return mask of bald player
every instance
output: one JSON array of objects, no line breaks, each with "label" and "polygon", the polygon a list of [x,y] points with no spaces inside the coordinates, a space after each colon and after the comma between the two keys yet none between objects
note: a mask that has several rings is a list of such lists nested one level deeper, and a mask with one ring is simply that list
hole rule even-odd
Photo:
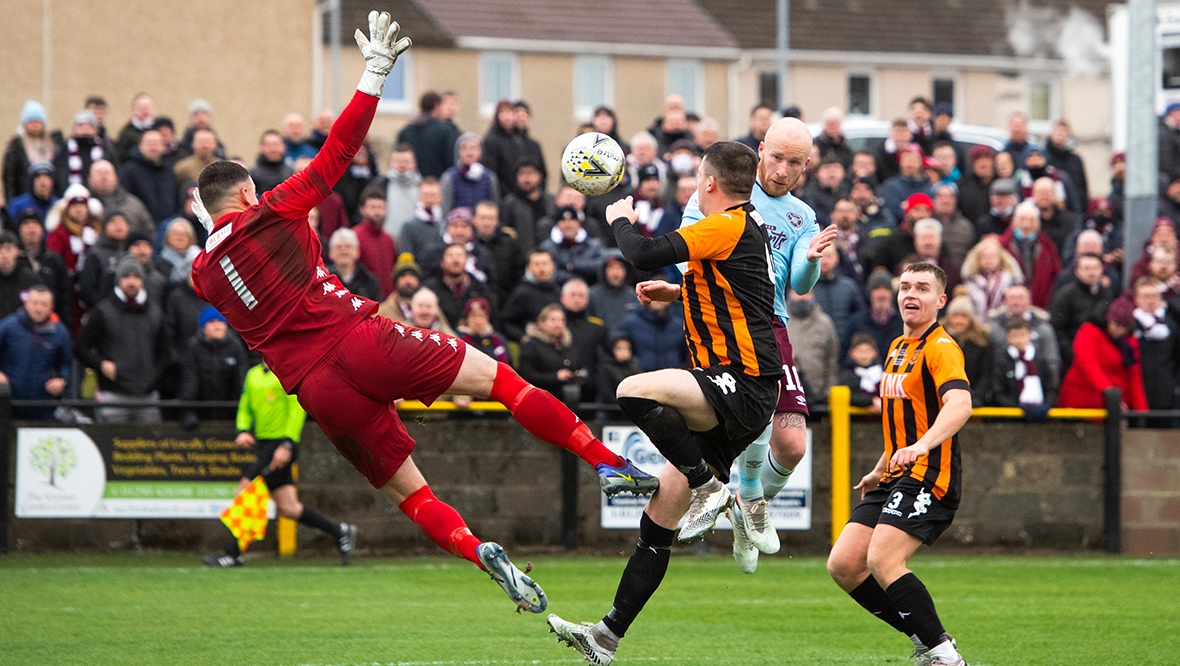
[{"label": "bald player", "polygon": [[[782,118],[772,124],[758,147],[759,165],[751,202],[763,217],[768,234],[775,280],[774,327],[784,372],[774,416],[762,434],[738,459],[739,495],[727,514],[734,527],[734,558],[742,572],[751,573],[756,569],[759,551],[774,554],[780,549],[779,539],[767,513],[768,503],[786,484],[793,470],[806,453],[807,404],[787,333],[786,290],[801,294],[809,292],[818,280],[820,256],[836,237],[835,224],[820,231],[812,208],[792,194],[808,164],[812,143],[811,133],[803,122],[794,118]],[[695,195],[685,207],[682,227],[695,223],[702,218]]]}]

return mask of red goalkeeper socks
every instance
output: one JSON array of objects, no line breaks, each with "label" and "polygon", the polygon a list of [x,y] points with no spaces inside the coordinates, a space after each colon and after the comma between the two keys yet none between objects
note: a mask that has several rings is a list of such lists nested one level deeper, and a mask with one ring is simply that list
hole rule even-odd
[{"label": "red goalkeeper socks", "polygon": [[624,463],[623,459],[609,450],[596,438],[585,424],[562,403],[549,393],[526,382],[508,365],[500,362],[490,398],[504,404],[522,426],[529,432],[541,440],[572,452],[592,466],[605,463],[611,466],[619,466]]},{"label": "red goalkeeper socks", "polygon": [[457,511],[437,498],[428,486],[424,486],[399,503],[399,509],[418,525],[423,532],[442,549],[480,566],[476,551],[481,542],[473,534]]}]

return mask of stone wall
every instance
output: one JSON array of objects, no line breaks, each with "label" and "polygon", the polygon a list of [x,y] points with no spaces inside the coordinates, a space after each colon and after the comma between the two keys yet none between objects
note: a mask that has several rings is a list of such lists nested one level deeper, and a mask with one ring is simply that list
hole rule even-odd
[{"label": "stone wall", "polygon": [[1133,554],[1174,554],[1180,551],[1180,433],[1174,430],[1131,430],[1124,433],[1122,468],[1123,487],[1122,504],[1122,552]]},{"label": "stone wall", "polygon": [[[1016,422],[975,420],[962,431],[964,474],[963,500],[954,524],[936,546],[940,550],[971,548],[1041,548],[1091,550],[1102,548],[1102,429],[1100,424],[1057,422],[1033,425]],[[517,548],[558,549],[561,542],[560,450],[535,440],[508,418],[449,420],[434,415],[407,417],[407,429],[419,442],[413,458],[439,497],[456,507],[477,535]],[[361,549],[372,553],[434,553],[438,551],[392,503],[368,485],[337,452],[313,423],[306,429],[299,464],[301,500],[330,517],[359,524]],[[1123,543],[1137,552],[1180,548],[1180,448],[1173,435],[1127,440],[1126,487],[1148,478],[1159,482],[1145,490],[1130,492],[1123,506],[1130,533]],[[121,549],[130,547],[134,523],[124,520],[11,520],[10,551]],[[830,536],[830,449],[827,423],[814,425],[812,530],[782,532],[786,552],[815,554],[827,552]],[[579,464],[578,540],[582,549],[604,552],[631,551],[635,531],[598,528],[598,482],[590,466]],[[226,531],[216,521],[143,521],[142,544],[149,548],[211,550],[227,542]],[[852,484],[874,465],[882,447],[880,421],[868,418],[852,423]],[[312,529],[299,529],[299,547],[304,553],[331,552],[330,539]],[[716,533],[707,542],[728,551],[729,533]],[[255,549],[273,550],[274,531]],[[1172,527],[1162,530],[1156,523],[1167,519]],[[854,507],[858,496],[849,488]]]}]

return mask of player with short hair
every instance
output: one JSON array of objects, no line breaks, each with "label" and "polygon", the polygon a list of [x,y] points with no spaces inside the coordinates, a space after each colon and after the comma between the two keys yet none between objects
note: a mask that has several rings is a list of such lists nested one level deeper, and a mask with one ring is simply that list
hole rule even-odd
[{"label": "player with short hair", "polygon": [[320,242],[307,222],[308,212],[327,197],[363,143],[380,98],[385,79],[398,55],[410,46],[409,38],[397,41],[398,26],[384,13],[369,13],[371,40],[357,30],[357,40],[367,65],[356,93],[337,119],[321,149],[308,166],[259,199],[248,171],[233,162],[217,161],[201,171],[193,211],[210,232],[204,248],[192,262],[196,293],[219,309],[252,349],[259,351],[287,391],[297,393],[301,405],[312,415],[341,454],[442,548],[472,562],[490,574],[520,608],[539,613],[547,606],[542,589],[510,563],[501,546],[476,539],[457,512],[434,496],[410,456],[414,444],[392,405],[396,399],[417,399],[429,404],[445,393],[489,397],[504,404],[530,434],[571,451],[597,467],[604,492],[653,492],[659,483],[607,449],[571,411],[551,395],[525,382],[508,366],[480,353],[471,353],[458,338],[377,317],[378,303],[349,292],[322,262]]},{"label": "player with short hair", "polygon": [[629,197],[606,208],[621,252],[639,270],[654,270],[679,262],[688,262],[681,286],[653,280],[636,285],[640,302],[684,300],[686,338],[693,370],[667,369],[627,377],[617,388],[617,402],[622,410],[649,438],[668,461],[660,473],[660,487],[648,503],[640,520],[639,542],[622,575],[611,611],[597,625],[576,625],[550,614],[549,628],[592,664],[610,664],[621,638],[661,583],[668,565],[675,529],[683,515],[685,523],[678,537],[683,544],[703,537],[733,500],[725,485],[734,459],[765,428],[774,410],[782,371],[772,323],[774,286],[765,225],[748,200],[756,179],[757,154],[737,142],[716,142],[706,150],[698,172],[698,202],[704,218],[695,224],[655,238],[646,238],[632,226],[638,218]]},{"label": "player with short hair", "polygon": [[[820,276],[820,256],[837,235],[834,224],[820,232],[813,209],[792,194],[808,164],[812,143],[811,133],[805,124],[794,118],[783,118],[773,123],[758,147],[758,177],[750,198],[766,226],[774,271],[775,291],[773,324],[783,370],[775,416],[763,432],[739,457],[739,494],[727,515],[734,526],[733,555],[740,569],[746,573],[754,573],[760,551],[772,554],[779,550],[779,540],[768,514],[768,501],[780,492],[806,451],[806,431],[809,414],[806,399],[787,332],[788,315],[786,293],[788,288],[799,294],[809,293]],[[682,228],[696,223],[702,218],[695,195],[685,207]]]},{"label": "player with short hair", "polygon": [[959,503],[961,486],[960,452],[957,433],[972,415],[971,388],[965,372],[963,352],[937,321],[938,311],[946,304],[946,273],[936,265],[922,262],[912,264],[901,274],[897,299],[904,326],[902,337],[895,340],[884,360],[885,372],[880,384],[885,449],[876,466],[856,484],[863,496],[831,551],[827,566],[834,581],[865,609],[912,639],[918,665],[967,666],[943,627],[926,586],[907,568],[908,560],[923,543],[931,545],[951,524]]}]

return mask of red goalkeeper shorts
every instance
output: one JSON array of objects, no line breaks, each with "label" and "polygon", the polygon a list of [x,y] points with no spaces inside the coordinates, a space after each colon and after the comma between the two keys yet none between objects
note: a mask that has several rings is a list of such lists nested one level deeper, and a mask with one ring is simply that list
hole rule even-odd
[{"label": "red goalkeeper shorts", "polygon": [[419,400],[430,405],[455,382],[467,349],[466,343],[447,334],[393,322],[384,317],[371,317],[353,328],[328,355],[313,368],[298,388],[298,401],[320,426],[339,452],[377,489],[386,484],[411,453],[414,444],[392,404],[397,399]]}]

